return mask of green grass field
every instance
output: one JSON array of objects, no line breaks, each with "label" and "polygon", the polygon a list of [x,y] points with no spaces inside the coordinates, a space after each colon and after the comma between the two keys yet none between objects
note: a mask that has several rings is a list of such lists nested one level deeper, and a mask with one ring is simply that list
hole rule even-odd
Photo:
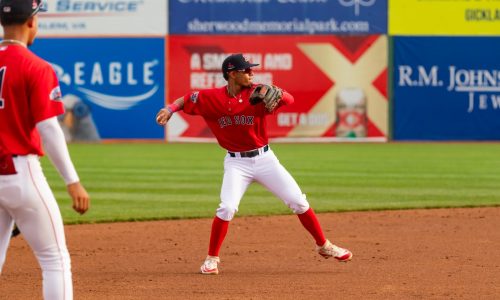
[{"label": "green grass field", "polygon": [[[499,206],[500,202],[500,144],[496,143],[416,143],[334,144],[272,144],[273,149],[282,163],[297,181],[314,209],[318,212],[446,207]],[[219,193],[222,179],[224,151],[215,144],[70,144],[70,151],[81,178],[93,200],[91,210],[82,217],[72,210],[64,184],[46,157],[42,160],[46,175],[60,205],[65,222],[74,223],[212,217],[219,202]],[[287,207],[277,198],[258,184],[252,184],[241,202],[238,215],[265,215],[290,213]]]}]

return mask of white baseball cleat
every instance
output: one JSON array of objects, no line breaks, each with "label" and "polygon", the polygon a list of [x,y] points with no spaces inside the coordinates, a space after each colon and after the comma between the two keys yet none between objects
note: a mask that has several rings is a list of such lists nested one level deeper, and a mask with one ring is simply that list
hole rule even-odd
[{"label": "white baseball cleat", "polygon": [[220,263],[220,258],[217,256],[207,256],[204,262],[200,268],[200,273],[206,275],[217,275],[218,273],[218,263]]},{"label": "white baseball cleat", "polygon": [[327,259],[328,258],[333,257],[339,261],[342,262],[346,262],[352,259],[353,255],[349,250],[339,247],[333,244],[328,240],[327,240],[323,246],[316,246],[316,249],[318,253],[322,256]]}]

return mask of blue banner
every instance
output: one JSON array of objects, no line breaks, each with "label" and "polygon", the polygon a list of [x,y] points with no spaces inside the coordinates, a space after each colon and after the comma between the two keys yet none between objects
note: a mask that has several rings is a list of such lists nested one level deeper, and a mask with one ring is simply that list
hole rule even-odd
[{"label": "blue banner", "polygon": [[165,64],[164,59],[165,43],[163,38],[41,38],[36,40],[31,48],[35,53],[52,64],[60,81],[64,102],[68,115],[61,116],[60,120],[68,140],[125,139],[164,139],[164,129],[155,123],[156,112],[164,105]]},{"label": "blue banner", "polygon": [[263,34],[292,34],[296,35],[309,34],[365,34],[370,33],[387,34],[387,0],[170,0],[169,5],[169,30],[170,34]]},{"label": "blue banner", "polygon": [[480,37],[394,37],[394,96],[393,139],[398,140],[500,140],[500,38]]}]

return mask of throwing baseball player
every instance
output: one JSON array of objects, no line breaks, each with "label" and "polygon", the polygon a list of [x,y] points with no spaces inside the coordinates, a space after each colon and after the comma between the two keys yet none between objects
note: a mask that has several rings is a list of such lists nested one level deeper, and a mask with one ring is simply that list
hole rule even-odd
[{"label": "throwing baseball player", "polygon": [[204,274],[219,274],[219,252],[228,230],[228,226],[237,211],[243,195],[251,183],[255,181],[263,185],[285,203],[298,217],[302,224],[315,240],[318,253],[325,258],[333,257],[342,262],[350,261],[352,253],[348,250],[335,245],[325,238],[323,231],[313,210],[295,180],[280,163],[269,145],[266,130],[266,115],[271,114],[280,107],[294,102],[293,96],[275,86],[267,85],[257,85],[252,82],[253,74],[252,67],[259,65],[251,63],[241,54],[232,54],[223,61],[222,68],[223,77],[229,82],[226,86],[189,93],[159,111],[155,119],[158,124],[164,126],[176,111],[182,110],[188,114],[202,116],[222,147],[227,150],[224,162],[224,170],[223,181],[220,195],[221,201],[213,220],[207,257],[199,270]]},{"label": "throwing baseball player", "polygon": [[82,215],[89,207],[89,197],[85,189],[81,184],[68,152],[63,133],[56,117],[64,112],[59,85],[56,75],[50,65],[27,49],[33,42],[37,33],[38,19],[37,13],[42,10],[41,0],[0,0],[0,22],[4,31],[4,38],[0,43],[0,273],[4,264],[14,222],[19,228],[35,255],[42,270],[44,299],[73,299],[72,277],[69,254],[66,244],[62,218],[56,201],[43,173],[39,159],[44,154],[42,147],[65,182],[75,210]]}]

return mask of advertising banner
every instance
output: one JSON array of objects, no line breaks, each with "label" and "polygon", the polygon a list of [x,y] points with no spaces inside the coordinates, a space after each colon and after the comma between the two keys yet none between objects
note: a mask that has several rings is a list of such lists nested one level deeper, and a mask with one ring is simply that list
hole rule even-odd
[{"label": "advertising banner", "polygon": [[170,34],[220,35],[229,34],[281,34],[304,35],[333,34],[363,34],[372,33],[387,34],[387,0],[258,0],[169,0],[170,17],[169,22]]},{"label": "advertising banner", "polygon": [[[229,36],[170,36],[169,45],[170,60],[168,98],[172,101],[192,91],[223,86],[227,84],[221,73],[221,63],[230,53],[243,53],[251,62],[261,64],[254,68],[254,82],[274,84],[294,95],[295,101],[292,105],[283,107],[274,114],[267,117],[268,133],[271,138],[302,138],[337,139],[352,138],[385,140],[387,133],[387,36],[368,35],[370,36],[254,36],[243,39]],[[212,134],[201,117],[187,115],[182,112],[174,115],[167,128],[167,138],[171,140],[184,140],[196,138],[211,138]]]},{"label": "advertising banner", "polygon": [[39,36],[80,36],[97,35],[101,36],[106,35],[135,35],[162,36],[167,34],[167,0],[148,0],[46,0],[47,12],[39,14]]},{"label": "advertising banner", "polygon": [[500,53],[500,38],[474,37],[395,37],[394,41],[394,52],[395,56],[394,69],[394,139],[399,140],[500,140],[500,62],[498,54]]},{"label": "advertising banner", "polygon": [[500,36],[500,0],[391,0],[389,3],[389,33],[392,35],[493,35]]},{"label": "advertising banner", "polygon": [[164,38],[81,38],[75,39],[41,38],[36,40],[32,48],[35,53],[52,64],[59,79],[63,95],[63,101],[67,111],[65,116],[61,116],[60,120],[68,140],[123,139],[164,139],[164,130],[155,124],[155,116],[158,110],[164,106],[164,60],[165,42]]}]

